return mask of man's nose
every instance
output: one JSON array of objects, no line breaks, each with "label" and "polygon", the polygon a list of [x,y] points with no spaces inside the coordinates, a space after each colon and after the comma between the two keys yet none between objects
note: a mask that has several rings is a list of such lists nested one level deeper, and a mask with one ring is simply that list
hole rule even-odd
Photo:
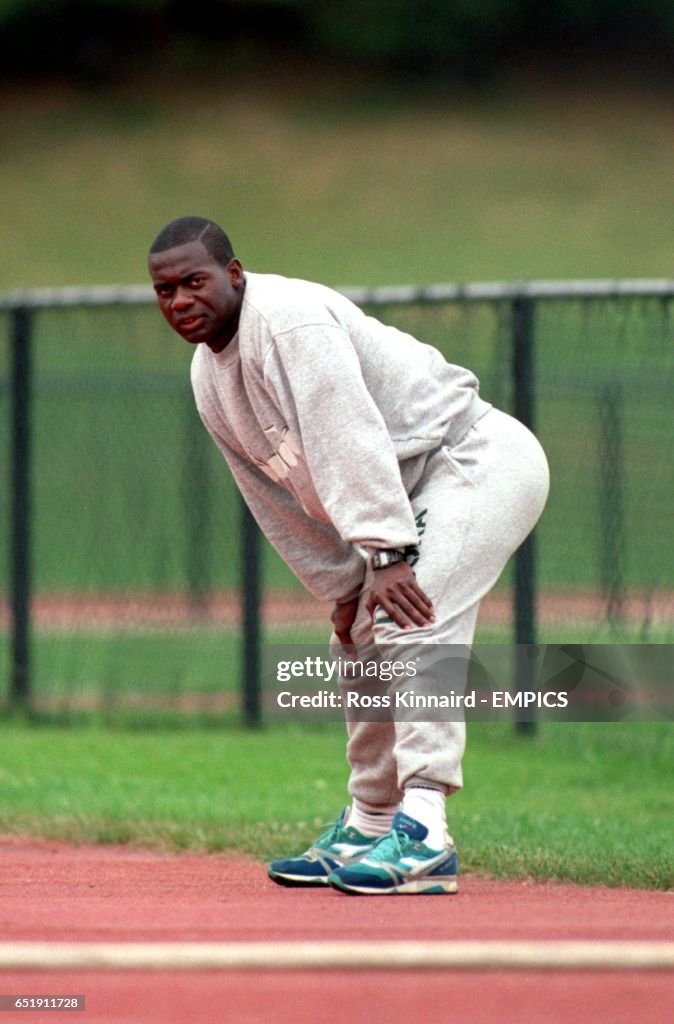
[{"label": "man's nose", "polygon": [[177,289],[174,295],[172,303],[173,309],[179,312],[188,309],[191,305],[193,301],[193,297],[188,292],[181,289]]}]

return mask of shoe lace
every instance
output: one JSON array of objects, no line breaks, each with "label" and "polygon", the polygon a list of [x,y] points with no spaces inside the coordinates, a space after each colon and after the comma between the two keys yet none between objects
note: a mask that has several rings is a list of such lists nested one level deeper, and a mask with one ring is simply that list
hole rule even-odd
[{"label": "shoe lace", "polygon": [[379,838],[368,853],[368,860],[372,861],[385,862],[395,860],[404,855],[413,841],[405,832],[394,830]]},{"label": "shoe lace", "polygon": [[339,820],[332,823],[318,839],[314,845],[318,847],[325,848],[339,840],[344,830],[340,821]]}]

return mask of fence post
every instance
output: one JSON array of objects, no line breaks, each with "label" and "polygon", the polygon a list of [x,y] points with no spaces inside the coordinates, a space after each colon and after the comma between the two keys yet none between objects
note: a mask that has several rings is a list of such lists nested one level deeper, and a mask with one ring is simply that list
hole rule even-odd
[{"label": "fence post", "polygon": [[241,588],[243,607],[243,648],[241,689],[245,724],[252,728],[259,726],[261,719],[260,677],[260,534],[256,521],[242,499],[242,537]]},{"label": "fence post", "polygon": [[10,482],[11,504],[10,541],[12,641],[10,696],[11,705],[16,708],[28,706],[30,698],[30,671],[31,537],[31,408],[32,386],[32,315],[27,307],[18,307],[11,312],[11,363],[10,380],[11,402],[11,477]]},{"label": "fence post", "polygon": [[210,521],[209,512],[212,506],[208,456],[208,441],[195,407],[191,389],[186,394],[185,417],[185,449],[183,481],[186,540],[186,575],[189,612],[192,617],[200,619],[208,615],[208,599],[211,588],[210,568],[212,560],[209,548],[210,534]]},{"label": "fence post", "polygon": [[600,436],[598,449],[600,492],[599,497],[601,582],[603,594],[607,602],[607,617],[611,625],[619,624],[622,616],[625,596],[624,570],[625,550],[624,487],[623,412],[624,402],[620,382],[603,384],[598,394]]},{"label": "fence post", "polygon": [[[536,681],[534,660],[531,656],[534,652],[533,646],[536,642],[535,536],[532,532],[515,554],[515,577],[514,604],[517,688],[521,691],[534,690]],[[512,302],[512,362],[513,384],[513,411],[516,418],[530,429],[534,431],[535,421],[534,338],[534,299],[518,295]],[[536,731],[535,714],[530,707],[526,712],[519,710],[515,726],[518,732],[530,734]]]}]

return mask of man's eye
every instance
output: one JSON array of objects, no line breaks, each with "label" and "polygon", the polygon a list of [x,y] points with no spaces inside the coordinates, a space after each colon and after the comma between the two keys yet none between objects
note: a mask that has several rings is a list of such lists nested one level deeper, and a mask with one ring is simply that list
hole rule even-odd
[{"label": "man's eye", "polygon": [[199,276],[191,277],[190,284],[192,287],[199,287],[204,281],[203,277]]}]

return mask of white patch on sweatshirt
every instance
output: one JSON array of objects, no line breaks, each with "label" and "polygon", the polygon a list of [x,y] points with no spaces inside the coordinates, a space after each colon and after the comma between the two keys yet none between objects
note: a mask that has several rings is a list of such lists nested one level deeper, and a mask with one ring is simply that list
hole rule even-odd
[{"label": "white patch on sweatshirt", "polygon": [[298,458],[301,454],[301,446],[291,430],[285,425],[281,432],[277,427],[272,425],[263,431],[275,453],[266,460],[259,459],[250,449],[246,448],[247,453],[251,459],[269,478],[278,483],[288,477],[292,469],[298,465]]}]

